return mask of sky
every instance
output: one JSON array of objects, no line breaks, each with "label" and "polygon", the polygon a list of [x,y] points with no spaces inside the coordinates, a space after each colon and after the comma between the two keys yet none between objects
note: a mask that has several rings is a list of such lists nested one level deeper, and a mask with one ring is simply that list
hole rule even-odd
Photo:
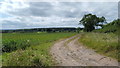
[{"label": "sky", "polygon": [[97,15],[99,17],[105,16],[104,17],[106,18],[107,22],[110,22],[118,18],[118,2],[58,2],[60,1],[52,2],[35,2],[29,1],[31,2],[9,0],[0,0],[0,24],[2,24],[2,28],[0,28],[1,29],[14,29],[37,28],[60,27],[83,27],[82,25],[78,25],[80,20],[81,20],[84,15],[90,13]]}]

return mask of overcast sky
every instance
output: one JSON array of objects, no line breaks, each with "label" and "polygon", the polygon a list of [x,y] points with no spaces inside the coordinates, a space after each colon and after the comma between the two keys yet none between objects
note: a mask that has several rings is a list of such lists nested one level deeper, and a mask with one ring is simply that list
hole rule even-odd
[{"label": "overcast sky", "polygon": [[113,20],[118,18],[118,3],[116,2],[25,2],[19,1],[21,2],[16,2],[12,0],[0,0],[0,24],[2,24],[2,29],[14,29],[23,28],[27,28],[50,27],[77,27],[81,25],[78,25],[80,19],[86,14],[90,13],[95,14],[100,17],[103,16],[106,18],[107,22],[109,22],[113,21]]}]

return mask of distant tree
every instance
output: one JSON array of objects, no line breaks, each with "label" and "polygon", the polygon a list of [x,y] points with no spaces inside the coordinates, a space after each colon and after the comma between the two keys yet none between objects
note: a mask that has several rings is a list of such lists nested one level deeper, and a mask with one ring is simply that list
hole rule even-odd
[{"label": "distant tree", "polygon": [[[95,26],[103,26],[103,22],[107,22],[106,21],[105,17],[100,17],[100,18],[95,15],[89,14],[85,15],[84,16],[79,22],[81,22],[78,24],[82,24],[84,27],[84,31],[90,32],[95,29]],[[102,22],[102,24],[99,23]]]},{"label": "distant tree", "polygon": [[76,28],[77,33],[79,33],[81,29],[80,28],[79,26],[78,28]]}]

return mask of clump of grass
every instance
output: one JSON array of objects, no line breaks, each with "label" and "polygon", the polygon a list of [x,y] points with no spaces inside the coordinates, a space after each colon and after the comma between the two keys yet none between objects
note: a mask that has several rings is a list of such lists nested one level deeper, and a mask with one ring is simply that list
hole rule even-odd
[{"label": "clump of grass", "polygon": [[33,60],[33,66],[42,67],[44,68],[48,66],[44,65],[40,59],[41,58],[35,57]]},{"label": "clump of grass", "polygon": [[14,40],[10,40],[6,42],[3,42],[2,47],[2,52],[10,52],[20,49],[26,50],[25,49],[30,46],[30,44],[27,40],[19,41]]},{"label": "clump of grass", "polygon": [[82,37],[79,39],[80,42],[89,47],[96,50],[96,52],[98,52],[107,56],[112,57],[116,59],[120,60],[120,58],[118,58],[118,48],[117,50],[118,44],[118,36],[116,34],[110,33],[84,33],[80,36]]}]

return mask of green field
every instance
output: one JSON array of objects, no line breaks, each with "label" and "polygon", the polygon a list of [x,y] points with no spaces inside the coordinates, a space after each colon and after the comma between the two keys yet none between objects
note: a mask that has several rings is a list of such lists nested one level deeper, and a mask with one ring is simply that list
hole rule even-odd
[{"label": "green field", "polygon": [[79,38],[80,43],[83,43],[83,45],[87,45],[86,46],[91,48],[95,50],[97,52],[107,56],[112,57],[119,60],[120,62],[120,58],[118,58],[118,36],[116,34],[112,33],[82,33],[81,36],[80,40]]},{"label": "green field", "polygon": [[2,62],[3,66],[50,66],[55,64],[53,60],[52,59],[51,55],[49,54],[49,50],[50,48],[54,43],[57,40],[65,38],[70,37],[76,34],[77,33],[3,33],[2,36],[2,43],[3,49]]},{"label": "green field", "polygon": [[[0,56],[1,58],[2,56],[2,62],[3,66],[49,66],[54,65],[56,64],[51,56],[49,51],[50,51],[51,46],[58,40],[60,39],[64,39],[70,37],[74,35],[76,35],[76,33],[42,33],[38,32],[40,33],[3,33],[2,36],[2,41],[3,55]],[[97,52],[104,55],[115,58],[116,59],[120,60],[118,57],[118,52],[117,48],[118,42],[118,36],[116,34],[112,33],[98,33],[86,32],[81,32],[80,35],[81,36],[79,40],[82,44],[87,46],[88,47],[93,49]]]}]

